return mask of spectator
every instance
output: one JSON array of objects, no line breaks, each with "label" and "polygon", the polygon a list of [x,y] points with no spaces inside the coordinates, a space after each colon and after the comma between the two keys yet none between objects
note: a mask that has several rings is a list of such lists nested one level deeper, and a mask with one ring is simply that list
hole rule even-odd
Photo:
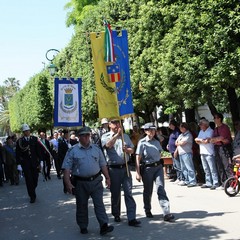
[{"label": "spectator", "polygon": [[209,188],[212,190],[216,189],[219,185],[218,180],[218,175],[216,167],[215,159],[214,154],[215,156],[214,149],[214,145],[208,141],[210,140],[213,134],[213,131],[209,125],[209,121],[205,119],[201,119],[199,125],[201,130],[200,131],[197,138],[195,138],[196,143],[199,144],[200,150],[201,159],[203,167],[205,174],[205,183],[200,187],[205,188]]},{"label": "spectator", "polygon": [[57,174],[57,178],[60,179],[61,179],[61,167],[58,157],[58,132],[54,132],[53,137],[53,139],[49,141],[50,143],[51,150],[54,162],[55,167]]},{"label": "spectator", "polygon": [[171,120],[169,123],[169,127],[172,131],[169,137],[169,139],[167,147],[168,151],[171,153],[173,162],[173,168],[174,168],[176,172],[176,176],[175,183],[179,183],[183,181],[183,177],[180,160],[178,154],[175,157],[174,154],[175,150],[176,152],[177,147],[175,144],[176,141],[178,137],[181,133],[181,132],[178,127],[178,123],[174,120]]},{"label": "spectator", "polygon": [[216,125],[216,127],[214,130],[213,136],[210,140],[210,142],[214,144],[216,161],[217,168],[219,176],[219,181],[221,185],[219,189],[223,189],[224,184],[225,180],[232,176],[232,172],[231,163],[233,155],[232,147],[231,142],[232,144],[232,140],[231,133],[229,127],[225,124],[223,122],[223,116],[221,113],[217,113],[215,114],[214,115],[214,121]]},{"label": "spectator", "polygon": [[192,187],[196,186],[196,178],[194,166],[192,158],[192,149],[193,139],[192,135],[189,130],[189,127],[187,123],[181,123],[180,128],[181,133],[177,139],[175,143],[177,147],[178,152],[181,165],[182,172],[184,177],[184,181],[179,183],[179,185],[183,186],[187,185],[188,187]]},{"label": "spectator", "polygon": [[234,120],[235,136],[233,142],[233,156],[239,155],[240,153],[240,120],[236,120],[235,122]]},{"label": "spectator", "polygon": [[0,143],[0,187],[4,186],[3,185],[4,178],[3,169],[3,147],[1,141]]},{"label": "spectator", "polygon": [[49,141],[46,139],[46,135],[42,130],[39,134],[39,139],[41,147],[42,158],[43,164],[43,170],[44,176],[46,180],[50,180],[51,179],[50,175],[51,165],[52,157],[50,145]]},{"label": "spectator", "polygon": [[17,169],[16,156],[16,154],[13,142],[12,137],[8,136],[6,140],[6,143],[3,147],[3,159],[5,163],[6,171],[4,172],[8,175],[7,179],[9,179],[11,185],[18,185],[19,183],[19,177]]},{"label": "spectator", "polygon": [[[71,146],[69,138],[69,134],[67,130],[62,130],[62,138],[61,136],[58,140],[58,160],[61,167],[63,162],[63,161],[68,150]],[[66,193],[67,193],[67,189],[63,178],[63,192]]]},{"label": "spectator", "polygon": [[204,172],[200,155],[199,145],[194,141],[195,138],[197,137],[199,129],[196,123],[195,122],[191,122],[190,124],[189,122],[189,129],[193,137],[193,142],[192,148],[193,152],[193,160],[194,166],[196,173],[196,179],[200,186],[201,185],[204,183],[205,183],[205,176]]}]

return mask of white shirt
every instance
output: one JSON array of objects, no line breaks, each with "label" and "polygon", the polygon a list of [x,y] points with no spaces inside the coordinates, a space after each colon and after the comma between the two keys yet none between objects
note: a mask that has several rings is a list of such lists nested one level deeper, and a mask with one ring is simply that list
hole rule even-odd
[{"label": "white shirt", "polygon": [[[205,144],[203,143],[199,143],[200,150],[200,154],[213,155],[215,155],[214,146],[214,144],[210,143]],[[206,131],[200,130],[200,131],[197,138],[203,139],[212,138],[213,134],[213,129],[209,127],[205,130]]]}]

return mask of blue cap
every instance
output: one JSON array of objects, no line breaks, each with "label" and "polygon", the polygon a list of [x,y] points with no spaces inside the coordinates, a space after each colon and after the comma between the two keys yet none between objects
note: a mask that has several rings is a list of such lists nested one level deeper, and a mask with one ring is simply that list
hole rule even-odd
[{"label": "blue cap", "polygon": [[91,133],[91,129],[90,128],[85,126],[86,127],[82,127],[78,132],[78,135],[90,134]]},{"label": "blue cap", "polygon": [[147,123],[143,126],[144,130],[150,129],[152,129],[156,130],[156,126],[152,123]]}]

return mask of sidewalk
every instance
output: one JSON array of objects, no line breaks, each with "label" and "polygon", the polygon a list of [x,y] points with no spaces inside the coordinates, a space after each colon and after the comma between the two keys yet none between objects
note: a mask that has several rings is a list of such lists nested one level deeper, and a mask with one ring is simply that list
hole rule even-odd
[{"label": "sidewalk", "polygon": [[202,189],[199,187],[189,188],[176,185],[166,180],[166,190],[170,201],[172,213],[176,216],[176,223],[168,223],[163,221],[162,212],[158,203],[156,192],[154,192],[152,199],[152,212],[155,218],[151,219],[146,218],[144,213],[142,199],[142,184],[135,181],[135,172],[132,172],[134,183],[133,193],[137,204],[137,217],[142,223],[140,228],[128,227],[124,202],[122,198],[122,223],[115,223],[110,212],[110,195],[108,190],[105,190],[104,197],[105,204],[109,218],[109,223],[116,227],[113,232],[105,236],[100,236],[98,223],[94,214],[91,199],[89,203],[89,232],[86,236],[81,234],[75,220],[75,200],[73,196],[63,193],[62,180],[57,179],[55,173],[52,173],[52,180],[44,183],[41,175],[39,178],[39,184],[37,190],[37,198],[36,203],[30,205],[24,181],[22,178],[19,186],[11,186],[5,183],[4,187],[0,187],[0,240],[30,240],[34,239],[41,240],[45,239],[49,240],[101,239],[150,240],[155,239],[176,240],[206,240],[210,239],[239,240],[240,236],[238,228],[240,219],[240,194],[234,197],[230,198],[221,190],[216,190]]}]

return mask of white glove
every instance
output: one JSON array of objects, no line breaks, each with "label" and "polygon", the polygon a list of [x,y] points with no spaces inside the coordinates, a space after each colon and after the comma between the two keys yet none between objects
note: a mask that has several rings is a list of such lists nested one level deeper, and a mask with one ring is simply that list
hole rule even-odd
[{"label": "white glove", "polygon": [[17,169],[18,171],[22,171],[22,169],[21,165],[17,165]]},{"label": "white glove", "polygon": [[42,160],[40,163],[41,168],[43,168],[44,165]]}]

